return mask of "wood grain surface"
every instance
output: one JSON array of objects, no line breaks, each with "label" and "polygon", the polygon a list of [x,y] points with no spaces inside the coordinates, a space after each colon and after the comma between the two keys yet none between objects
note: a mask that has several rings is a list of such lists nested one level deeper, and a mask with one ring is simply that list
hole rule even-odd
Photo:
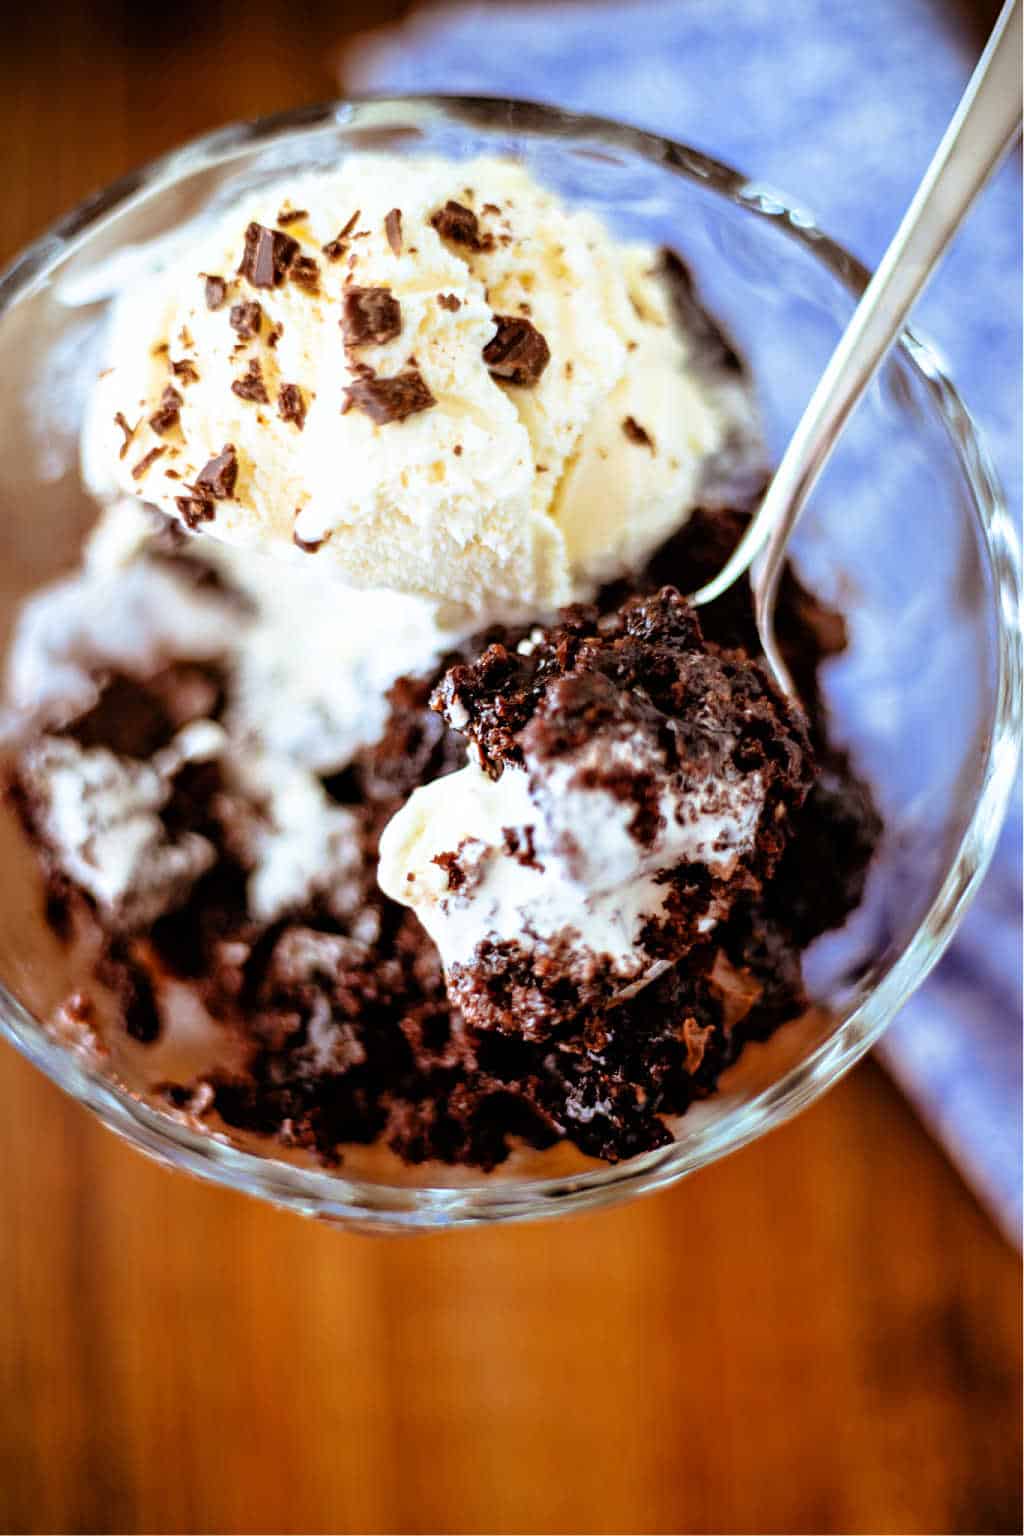
[{"label": "wood grain surface", "polygon": [[[10,1532],[78,1531],[371,1532],[1020,1532],[1020,1265],[880,1071],[869,1063],[795,1123],[671,1191],[614,1212],[543,1225],[402,1240],[352,1237],[165,1172],[118,1143],[7,1048],[0,1048],[0,1529]],[[357,24],[389,20],[401,6],[259,1],[155,6],[24,4],[6,18],[0,68],[4,107],[2,259],[88,191],[181,139],[216,124],[332,94],[338,46]]]}]

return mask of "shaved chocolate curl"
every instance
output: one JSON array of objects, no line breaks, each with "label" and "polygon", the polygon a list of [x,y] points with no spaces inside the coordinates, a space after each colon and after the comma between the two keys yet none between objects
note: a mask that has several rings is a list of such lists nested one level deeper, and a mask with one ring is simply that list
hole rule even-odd
[{"label": "shaved chocolate curl", "polygon": [[432,215],[430,222],[442,239],[452,244],[461,245],[473,250],[482,249],[479,222],[477,216],[472,210],[450,199],[443,207]]},{"label": "shaved chocolate curl", "polygon": [[160,445],[150,450],[143,458],[136,463],[131,472],[133,479],[139,480],[144,476],[155,461],[167,451],[165,445]]},{"label": "shaved chocolate curl", "polygon": [[263,377],[260,362],[254,359],[249,364],[245,375],[232,383],[231,389],[238,397],[249,402],[261,404],[269,403],[269,398]]},{"label": "shaved chocolate curl", "polygon": [[342,228],[334,239],[322,247],[322,252],[330,261],[340,260],[347,250],[347,240],[354,228],[360,216],[360,210],[357,209]]},{"label": "shaved chocolate curl", "polygon": [[398,336],[402,329],[401,306],[387,287],[350,287],[344,292],[341,324],[346,347],[355,347],[384,343]]},{"label": "shaved chocolate curl", "polygon": [[402,233],[402,214],[398,208],[394,208],[386,215],[384,223],[386,237],[392,252],[396,257],[401,255],[403,246]]},{"label": "shaved chocolate curl", "polygon": [[544,337],[530,321],[520,316],[499,316],[493,316],[497,327],[496,334],[483,350],[483,358],[491,374],[498,379],[524,387],[531,387],[536,384],[550,361],[550,350]]},{"label": "shaved chocolate curl", "polygon": [[294,282],[311,293],[318,293],[320,271],[318,263],[312,257],[305,255],[297,255],[291,263],[287,274],[290,281]]},{"label": "shaved chocolate curl", "polygon": [[217,310],[223,305],[227,292],[227,284],[223,277],[216,275],[205,275],[204,295],[206,305],[209,310]]},{"label": "shaved chocolate curl", "polygon": [[168,384],[163,391],[158,409],[149,416],[149,425],[159,436],[178,424],[183,396],[172,386]]},{"label": "shaved chocolate curl", "polygon": [[654,452],[655,448],[654,440],[645,428],[632,416],[628,416],[623,419],[622,425],[623,431],[629,441],[640,446],[644,446]]},{"label": "shaved chocolate curl", "polygon": [[253,338],[260,333],[263,315],[262,307],[258,301],[243,301],[232,306],[229,315],[229,323],[241,340],[248,340]]},{"label": "shaved chocolate curl", "polygon": [[306,404],[300,387],[292,383],[286,383],[281,385],[278,396],[278,413],[282,420],[293,423],[301,431],[304,426],[306,411]]},{"label": "shaved chocolate curl", "polygon": [[219,500],[228,499],[233,495],[236,483],[238,467],[237,454],[233,444],[226,444],[220,454],[209,460],[196,477],[195,490],[203,496]]},{"label": "shaved chocolate curl", "polygon": [[392,378],[367,377],[355,380],[345,392],[343,413],[352,408],[358,409],[378,425],[401,421],[412,415],[432,407],[436,402],[418,370],[409,370]]},{"label": "shaved chocolate curl", "polygon": [[124,435],[124,440],[119,450],[119,458],[123,460],[126,455],[141,422],[136,423],[134,427],[129,424],[123,412],[115,413],[114,421]]},{"label": "shaved chocolate curl", "polygon": [[193,532],[201,522],[213,520],[216,510],[214,502],[205,496],[197,495],[189,495],[175,498],[175,504],[183,522]]},{"label": "shaved chocolate curl", "polygon": [[243,256],[238,271],[253,287],[268,288],[278,286],[283,282],[290,266],[299,250],[298,242],[281,231],[270,229],[254,221],[249,224],[245,232]]}]

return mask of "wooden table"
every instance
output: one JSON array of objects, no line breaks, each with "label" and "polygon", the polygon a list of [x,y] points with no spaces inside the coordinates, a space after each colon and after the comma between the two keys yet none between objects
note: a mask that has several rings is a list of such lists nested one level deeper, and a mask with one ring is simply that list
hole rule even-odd
[{"label": "wooden table", "polygon": [[[461,1531],[1020,1532],[1020,1266],[879,1070],[868,1064],[794,1124],[670,1192],[615,1212],[544,1225],[403,1241],[351,1237],[161,1171],[119,1144],[5,1047],[0,1052],[0,1521],[3,1531]],[[2,48],[4,257],[91,188],[206,126],[332,93],[331,52],[363,14],[359,7],[261,1],[151,7],[102,3],[18,7]]]}]

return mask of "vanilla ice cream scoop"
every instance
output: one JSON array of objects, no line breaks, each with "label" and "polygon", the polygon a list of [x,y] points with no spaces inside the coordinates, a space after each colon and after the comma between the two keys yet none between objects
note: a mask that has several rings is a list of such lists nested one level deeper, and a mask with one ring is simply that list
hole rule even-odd
[{"label": "vanilla ice cream scoop", "polygon": [[133,494],[213,538],[316,562],[350,585],[411,593],[476,615],[550,610],[632,567],[684,521],[725,442],[749,430],[734,371],[708,365],[707,347],[680,322],[678,269],[652,248],[619,245],[596,216],[568,208],[516,163],[353,156],[332,172],[298,176],[249,194],[224,213],[198,220],[194,238],[115,305],[106,368],[96,386],[82,444],[88,479],[103,495]]}]

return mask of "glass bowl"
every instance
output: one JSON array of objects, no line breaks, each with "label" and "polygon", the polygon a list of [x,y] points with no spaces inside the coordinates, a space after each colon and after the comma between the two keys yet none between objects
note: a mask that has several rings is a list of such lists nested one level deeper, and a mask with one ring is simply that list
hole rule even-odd
[{"label": "glass bowl", "polygon": [[[806,955],[812,1010],[763,1045],[750,1045],[711,1098],[679,1121],[675,1144],[613,1166],[594,1164],[568,1148],[518,1153],[491,1175],[434,1165],[407,1169],[383,1149],[354,1148],[337,1172],[304,1165],[279,1150],[205,1132],[133,1091],[131,1059],[116,1060],[116,1074],[61,1039],[52,1026],[56,1008],[75,984],[74,965],[45,927],[36,862],[10,814],[0,819],[5,877],[0,909],[0,1025],[5,1035],[58,1084],[140,1149],[168,1164],[312,1215],[368,1229],[414,1230],[547,1215],[603,1205],[666,1185],[764,1133],[818,1097],[864,1054],[947,946],[988,865],[1014,778],[1020,722],[1019,571],[1013,529],[973,423],[932,349],[909,332],[845,434],[798,534],[793,556],[806,583],[847,615],[851,642],[823,679],[836,734],[874,786],[887,826],[862,906],[843,931],[820,940]],[[485,152],[516,156],[572,203],[589,205],[623,236],[673,243],[693,265],[708,305],[722,317],[751,362],[772,454],[780,452],[869,274],[786,197],[689,148],[629,127],[524,103],[476,99],[415,98],[335,103],[224,129],[180,149],[91,198],[21,255],[0,281],[0,487],[5,536],[1,609],[5,643],[21,599],[72,565],[95,511],[77,475],[76,435],[112,281],[129,282],[140,246],[246,186],[371,150],[462,159]]]}]

